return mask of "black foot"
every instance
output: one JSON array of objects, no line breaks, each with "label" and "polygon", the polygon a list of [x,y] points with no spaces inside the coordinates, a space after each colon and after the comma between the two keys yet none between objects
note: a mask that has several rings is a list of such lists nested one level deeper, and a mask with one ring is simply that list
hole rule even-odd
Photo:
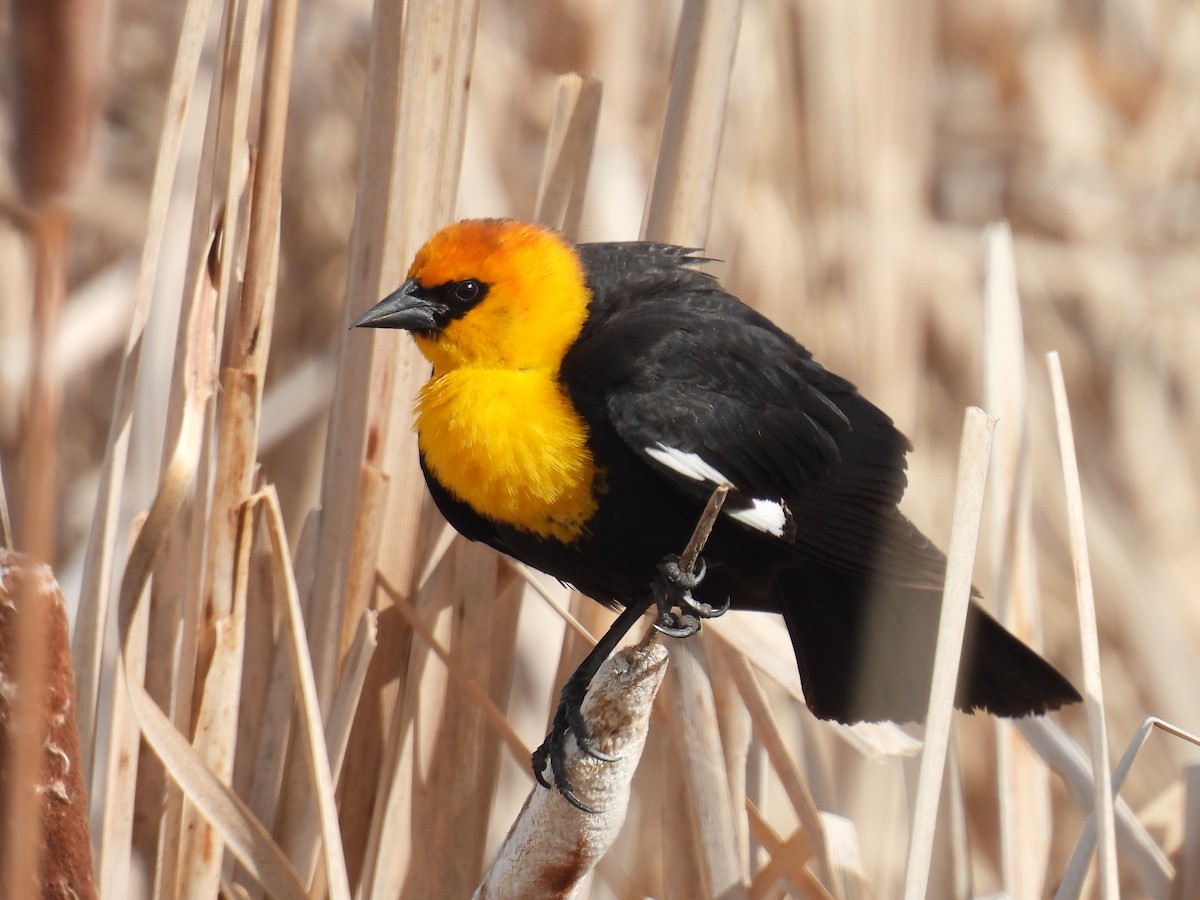
[{"label": "black foot", "polygon": [[552,787],[545,774],[546,766],[549,762],[553,784],[567,801],[580,810],[589,813],[598,811],[580,800],[574,792],[565,771],[567,735],[573,734],[580,749],[593,758],[608,762],[616,761],[619,757],[601,751],[589,734],[580,710],[587,687],[586,683],[578,684],[573,676],[564,687],[555,715],[551,732],[532,755],[532,767],[538,782],[548,790]]},{"label": "black foot", "polygon": [[578,809],[585,812],[597,812],[576,796],[567,777],[565,767],[567,734],[573,734],[580,749],[589,756],[600,761],[611,762],[619,758],[602,751],[588,732],[581,708],[592,678],[624,635],[650,605],[648,601],[627,607],[567,681],[562,690],[550,733],[531,757],[533,771],[539,783],[549,790],[552,786],[544,773],[549,762],[553,786],[565,799]]},{"label": "black foot", "polygon": [[667,556],[659,565],[660,576],[651,585],[658,612],[658,619],[653,626],[662,633],[675,638],[689,637],[700,630],[701,620],[719,617],[729,609],[729,598],[719,608],[697,600],[692,596],[692,590],[701,583],[706,571],[706,566],[702,557],[697,560],[697,571],[690,574],[681,571],[678,556]]}]

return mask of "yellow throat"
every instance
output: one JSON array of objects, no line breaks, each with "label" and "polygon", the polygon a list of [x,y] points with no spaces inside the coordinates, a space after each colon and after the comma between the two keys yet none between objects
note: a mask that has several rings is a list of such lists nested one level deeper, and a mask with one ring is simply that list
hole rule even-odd
[{"label": "yellow throat", "polygon": [[428,287],[470,278],[489,286],[481,302],[437,334],[414,336],[419,348],[433,364],[433,374],[419,394],[416,406],[418,441],[426,466],[437,481],[479,514],[543,537],[569,542],[579,537],[595,510],[596,469],[588,446],[588,431],[558,377],[562,359],[582,328],[590,296],[583,268],[573,248],[554,232],[505,220],[473,220],[454,224],[433,237],[419,252],[408,274]]}]

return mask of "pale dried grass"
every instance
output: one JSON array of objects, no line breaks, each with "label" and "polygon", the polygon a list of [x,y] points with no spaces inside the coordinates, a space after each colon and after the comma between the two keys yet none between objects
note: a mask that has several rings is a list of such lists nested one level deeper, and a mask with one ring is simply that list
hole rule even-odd
[{"label": "pale dried grass", "polygon": [[[85,312],[83,285],[107,285],[109,310],[132,326],[70,335],[71,359],[59,361],[64,390],[59,446],[58,572],[76,597],[76,676],[104,896],[201,895],[266,878],[276,892],[452,897],[469,894],[529,789],[528,750],[541,740],[557,687],[609,614],[447,533],[427,502],[414,461],[408,406],[425,368],[402,336],[347,333],[343,325],[398,281],[416,244],[437,225],[462,215],[536,215],[586,239],[631,239],[644,229],[704,246],[729,288],[772,316],[889,411],[915,442],[906,512],[947,546],[962,409],[974,403],[999,416],[975,584],[1082,687],[1103,674],[1105,727],[1090,739],[1146,748],[1122,775],[1112,817],[1086,826],[1091,765],[1052,728],[956,718],[927,881],[929,897],[1006,890],[1020,897],[1073,891],[1190,897],[1199,876],[1194,750],[1143,725],[1152,715],[1197,732],[1200,617],[1189,598],[1200,577],[1200,306],[1200,13],[1180,4],[835,3],[767,2],[724,6],[723,52],[735,49],[726,105],[718,51],[698,74],[716,81],[676,107],[667,101],[679,17],[709,4],[412,3],[402,38],[398,5],[319,1],[300,8],[293,42],[290,4],[172,7],[132,0],[117,9],[102,147],[67,203],[73,222],[64,323]],[[702,895],[739,883],[753,897],[900,895],[921,791],[912,737],[894,728],[845,729],[814,721],[802,708],[787,639],[771,619],[736,616],[705,630],[706,703],[659,703],[625,829],[591,881],[593,896]],[[0,243],[0,453],[12,497],[30,368],[9,351],[29,334],[30,261],[12,172],[0,171]],[[1061,359],[1083,489],[1068,517],[1045,356],[1051,350]],[[1083,678],[1073,597],[1083,509],[1100,650]],[[708,709],[709,775],[680,762],[674,741],[696,709]],[[670,168],[685,140],[661,139],[665,122],[705,135],[684,167]],[[1098,834],[1105,867],[1068,862],[1079,837]],[[681,220],[646,210],[652,181],[675,198]],[[145,687],[167,719],[119,687],[145,664]],[[123,657],[103,627],[118,581]],[[1089,734],[1082,707],[1058,717],[1081,745]],[[294,609],[303,610],[312,677],[296,640]],[[185,830],[229,853],[191,853]],[[130,769],[140,733],[154,750]],[[174,365],[170,397],[152,392]],[[128,523],[157,496],[145,525]],[[338,784],[336,837],[328,801]],[[558,83],[571,70],[596,80]]]}]

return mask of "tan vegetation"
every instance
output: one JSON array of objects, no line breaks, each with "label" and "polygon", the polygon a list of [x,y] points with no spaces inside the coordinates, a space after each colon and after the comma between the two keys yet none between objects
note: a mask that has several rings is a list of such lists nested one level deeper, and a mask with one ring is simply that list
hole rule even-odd
[{"label": "tan vegetation", "polygon": [[[475,215],[541,217],[586,240],[658,235],[703,244],[721,278],[889,411],[915,444],[904,511],[947,547],[965,407],[976,404],[997,418],[974,584],[1083,689],[1085,680],[1072,541],[1046,353],[1059,353],[1079,464],[1111,761],[1148,736],[1098,833],[1126,896],[1200,896],[1200,822],[1194,748],[1178,735],[1138,730],[1150,715],[1200,731],[1200,605],[1200,179],[1200,11],[1185,3],[884,2],[495,0],[275,2],[123,0],[110,10],[107,73],[81,58],[67,116],[40,116],[22,104],[20,72],[0,80],[0,339],[0,459],[18,547],[51,558],[73,612],[76,684],[101,896],[209,897],[266,882],[280,896],[467,897],[533,785],[527,753],[542,740],[557,689],[609,614],[447,531],[427,500],[415,459],[408,409],[425,368],[405,336],[347,332],[345,325],[398,283],[419,241],[446,220]],[[686,648],[668,642],[672,671],[659,698],[624,829],[585,890],[598,897],[692,896],[901,896],[918,791],[917,729],[833,727],[806,714],[783,626],[759,615],[730,615]],[[1060,885],[1104,896],[1107,869],[1071,860],[1091,803],[1090,768],[1054,728],[955,718],[927,895],[1047,895]],[[680,24],[712,39],[669,97]],[[1090,744],[1081,706],[1055,718],[1080,748]],[[80,168],[94,83],[103,99],[86,168]],[[678,743],[699,727],[714,749],[689,761]],[[0,46],[22,35],[16,16],[0,28]]]}]

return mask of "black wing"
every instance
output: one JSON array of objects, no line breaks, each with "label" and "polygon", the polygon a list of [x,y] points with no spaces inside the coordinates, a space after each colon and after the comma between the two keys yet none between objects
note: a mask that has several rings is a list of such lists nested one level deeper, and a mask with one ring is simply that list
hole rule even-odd
[{"label": "black wing", "polygon": [[905,456],[909,443],[884,413],[862,397],[852,384],[820,366],[802,346],[775,325],[721,289],[714,279],[689,267],[687,251],[662,245],[623,244],[581,246],[592,277],[593,306],[589,324],[564,362],[563,379],[574,390],[592,395],[579,401],[600,407],[624,442],[677,489],[702,502],[722,480],[734,488],[726,507],[732,518],[798,550],[803,556],[848,569],[879,574],[916,586],[940,586],[945,562],[940,552],[895,508],[906,486]]}]

